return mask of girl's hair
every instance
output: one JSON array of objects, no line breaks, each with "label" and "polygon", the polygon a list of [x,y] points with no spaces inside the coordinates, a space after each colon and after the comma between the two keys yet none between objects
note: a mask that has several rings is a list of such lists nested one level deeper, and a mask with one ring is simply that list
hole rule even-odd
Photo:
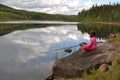
[{"label": "girl's hair", "polygon": [[92,37],[96,36],[96,35],[95,31],[90,31],[89,33],[90,37]]}]

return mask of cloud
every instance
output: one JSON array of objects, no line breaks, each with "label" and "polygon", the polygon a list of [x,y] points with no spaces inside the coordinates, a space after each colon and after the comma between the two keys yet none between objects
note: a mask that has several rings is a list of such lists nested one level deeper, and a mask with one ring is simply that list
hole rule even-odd
[{"label": "cloud", "polygon": [[86,2],[82,2],[82,0],[0,0],[0,3],[7,5],[14,8],[26,10],[31,11],[41,12],[53,14],[62,14],[71,15],[75,15],[79,12],[84,8],[86,9],[87,7],[87,9],[91,7],[93,3],[92,2],[91,0],[87,0]]},{"label": "cloud", "polygon": [[[49,54],[45,53],[51,51],[49,50],[54,50],[58,48],[65,47],[69,46],[74,45],[79,42],[80,36],[83,33],[80,33],[77,29],[77,27],[73,27],[76,25],[67,26],[63,25],[65,26],[52,27],[52,26],[50,27],[38,29],[32,29],[20,31],[17,31],[10,34],[4,36],[5,40],[8,40],[8,42],[13,42],[10,44],[15,44],[15,46],[21,47],[22,45],[22,48],[19,48],[15,47],[17,49],[13,50],[9,50],[11,49],[15,49],[14,48],[14,46],[10,48],[8,48],[9,52],[10,53],[8,54],[13,53],[15,54],[16,52],[18,53],[18,49],[20,52],[20,54],[17,54],[16,53],[17,57],[17,61],[18,60],[22,62],[26,62],[33,58],[37,57],[35,56],[43,57]],[[2,53],[3,52],[8,53],[6,52],[5,51],[0,49]],[[70,42],[67,41],[71,40],[70,41]],[[74,43],[75,44],[73,44],[70,43]],[[72,44],[71,45],[70,45],[68,44]],[[69,26],[69,30],[68,28]],[[8,44],[7,46],[9,46]]]},{"label": "cloud", "polygon": [[97,5],[105,4],[109,4],[110,1],[106,1],[104,0],[100,1],[96,0],[0,0],[0,3],[4,4],[11,7],[24,10],[39,12],[42,12],[52,14],[60,14],[73,15],[77,15],[78,13],[79,12],[84,9],[88,9],[92,7],[93,4],[99,4]]},{"label": "cloud", "polygon": [[[4,4],[11,7],[24,10],[39,12],[47,13],[52,14],[60,14],[73,15],[77,15],[78,13],[79,12],[84,9],[88,9],[87,10],[91,8],[93,4],[101,5],[102,4],[109,4],[109,2],[115,3],[113,2],[116,2],[113,0],[106,0],[108,1],[102,0],[0,0],[0,3]],[[120,1],[116,1],[117,2],[118,2]]]},{"label": "cloud", "polygon": [[6,1],[4,0],[0,0],[1,3],[4,3]]}]

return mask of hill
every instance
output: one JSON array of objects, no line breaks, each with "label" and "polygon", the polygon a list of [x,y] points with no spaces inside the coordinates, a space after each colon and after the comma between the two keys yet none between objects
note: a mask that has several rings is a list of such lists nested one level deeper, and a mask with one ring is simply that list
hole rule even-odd
[{"label": "hill", "polygon": [[16,20],[55,20],[70,21],[75,21],[76,20],[76,16],[72,15],[67,15],[53,14],[49,14],[37,12],[28,11],[22,10],[13,9],[13,8],[6,6],[2,4],[0,4],[0,21]]},{"label": "hill", "polygon": [[106,22],[120,22],[120,4],[116,4],[112,5],[108,4],[110,5],[106,5],[96,6],[98,5],[94,6],[94,4],[91,9],[87,10],[82,10],[82,12],[79,12],[78,15],[79,21],[91,21]]}]

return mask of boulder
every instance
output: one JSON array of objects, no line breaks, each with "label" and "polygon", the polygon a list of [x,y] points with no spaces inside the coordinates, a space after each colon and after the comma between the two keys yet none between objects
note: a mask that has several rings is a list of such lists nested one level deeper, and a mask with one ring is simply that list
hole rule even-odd
[{"label": "boulder", "polygon": [[60,77],[65,78],[69,78],[77,76],[81,76],[82,74],[85,70],[89,70],[91,67],[96,66],[98,68],[99,68],[101,64],[107,64],[111,63],[114,59],[115,53],[116,53],[115,49],[113,45],[107,42],[103,42],[105,43],[98,43],[97,45],[97,49],[93,51],[86,52],[82,52],[82,50],[79,50],[75,52],[69,56],[59,59],[55,62],[52,68],[52,69],[51,73],[49,77],[52,77],[52,79],[55,78]]},{"label": "boulder", "polygon": [[104,64],[100,65],[101,66],[97,69],[101,72],[107,72],[109,68],[109,65],[107,64]]}]

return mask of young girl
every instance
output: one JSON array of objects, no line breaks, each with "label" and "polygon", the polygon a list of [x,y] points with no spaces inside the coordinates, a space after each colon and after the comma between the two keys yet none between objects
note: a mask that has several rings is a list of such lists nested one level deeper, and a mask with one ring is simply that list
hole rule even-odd
[{"label": "young girl", "polygon": [[90,37],[90,39],[89,43],[83,45],[82,47],[83,51],[90,51],[95,50],[97,45],[96,40],[96,33],[94,31],[90,31],[89,33]]}]

